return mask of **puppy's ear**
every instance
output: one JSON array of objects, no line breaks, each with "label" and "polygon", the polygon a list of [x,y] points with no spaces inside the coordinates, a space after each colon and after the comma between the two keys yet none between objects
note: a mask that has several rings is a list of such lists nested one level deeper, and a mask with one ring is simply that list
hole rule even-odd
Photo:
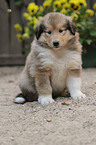
[{"label": "puppy's ear", "polygon": [[68,21],[67,24],[67,28],[74,36],[77,30],[77,28],[75,24],[71,21],[72,22]]},{"label": "puppy's ear", "polygon": [[45,27],[43,23],[42,23],[38,25],[37,26],[35,30],[35,34],[37,39],[38,40],[41,35],[45,30]]}]

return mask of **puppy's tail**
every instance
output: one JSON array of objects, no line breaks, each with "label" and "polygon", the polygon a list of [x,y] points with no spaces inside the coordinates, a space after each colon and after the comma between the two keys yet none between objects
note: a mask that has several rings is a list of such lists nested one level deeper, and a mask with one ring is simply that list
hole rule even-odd
[{"label": "puppy's tail", "polygon": [[14,101],[14,103],[19,104],[24,104],[26,101],[26,99],[25,99],[23,94],[21,93],[17,95]]}]

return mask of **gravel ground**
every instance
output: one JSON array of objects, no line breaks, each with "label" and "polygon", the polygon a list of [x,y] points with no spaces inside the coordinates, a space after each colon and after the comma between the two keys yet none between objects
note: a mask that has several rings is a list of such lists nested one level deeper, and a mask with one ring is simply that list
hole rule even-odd
[{"label": "gravel ground", "polygon": [[0,70],[0,145],[96,145],[96,70],[95,68],[91,69],[84,69],[82,75],[82,91],[88,96],[84,99],[79,100],[73,100],[69,97],[70,98],[59,97],[55,100],[56,102],[52,104],[44,106],[43,106],[37,102],[34,102],[26,103],[22,105],[13,103],[14,98],[20,91],[18,85],[19,76],[23,68],[24,67],[1,67]]}]

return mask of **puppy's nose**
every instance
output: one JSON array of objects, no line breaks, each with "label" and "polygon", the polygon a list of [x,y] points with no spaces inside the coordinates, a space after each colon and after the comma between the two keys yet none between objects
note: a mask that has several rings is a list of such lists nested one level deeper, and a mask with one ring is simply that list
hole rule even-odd
[{"label": "puppy's nose", "polygon": [[53,41],[53,45],[56,47],[60,46],[59,45],[59,41]]}]

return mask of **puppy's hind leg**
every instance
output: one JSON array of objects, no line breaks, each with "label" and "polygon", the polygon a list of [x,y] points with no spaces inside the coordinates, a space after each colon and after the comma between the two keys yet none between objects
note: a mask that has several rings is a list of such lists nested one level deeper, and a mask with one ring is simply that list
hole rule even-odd
[{"label": "puppy's hind leg", "polygon": [[21,104],[26,103],[24,102],[29,102],[36,101],[38,98],[38,96],[35,85],[34,78],[31,78],[31,79],[25,74],[27,73],[22,73],[20,80],[19,85],[20,88],[22,93],[18,94],[15,99],[14,102],[14,103]]},{"label": "puppy's hind leg", "polygon": [[79,99],[84,98],[87,96],[81,92],[81,82],[80,71],[82,70],[78,69],[71,69],[73,70],[69,70],[67,78],[67,87],[69,91],[72,98],[75,99]]},{"label": "puppy's hind leg", "polygon": [[23,94],[21,93],[17,95],[14,101],[14,103],[20,104],[24,104],[26,101],[26,100]]}]

